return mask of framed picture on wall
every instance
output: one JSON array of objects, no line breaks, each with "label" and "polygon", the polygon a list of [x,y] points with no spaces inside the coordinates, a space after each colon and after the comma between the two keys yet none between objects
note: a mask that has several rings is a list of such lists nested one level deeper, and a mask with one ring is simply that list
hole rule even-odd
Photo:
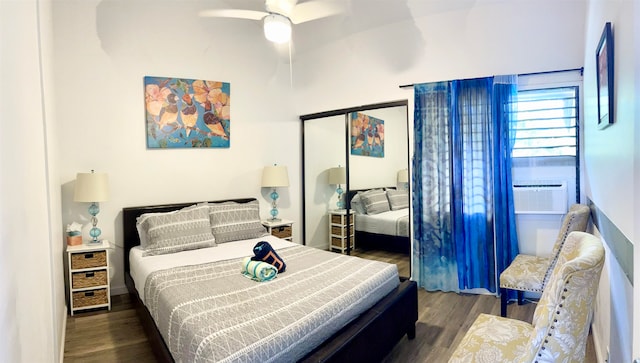
[{"label": "framed picture on wall", "polygon": [[230,142],[230,84],[226,82],[163,77],[145,76],[144,80],[145,94],[145,112],[147,135],[147,147],[151,149],[182,148],[229,148]]},{"label": "framed picture on wall", "polygon": [[384,158],[384,120],[373,117],[360,112],[352,112],[350,115],[350,125],[351,155],[355,155]]},{"label": "framed picture on wall", "polygon": [[607,22],[602,33],[596,52],[597,88],[598,122],[598,127],[601,129],[613,124],[614,120],[614,106],[613,108],[614,100],[613,95],[614,65],[613,40],[611,23]]}]

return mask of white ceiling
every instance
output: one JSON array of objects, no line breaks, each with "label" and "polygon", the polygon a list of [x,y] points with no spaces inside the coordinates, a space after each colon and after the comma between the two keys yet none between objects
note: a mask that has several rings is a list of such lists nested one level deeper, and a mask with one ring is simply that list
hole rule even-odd
[{"label": "white ceiling", "polygon": [[[451,11],[464,11],[473,8],[479,0],[314,0],[318,2],[330,2],[340,6],[345,10],[342,14],[294,25],[293,30],[293,45],[296,52],[304,52],[330,42],[355,34],[394,23],[409,22],[421,17],[434,15],[439,13]],[[198,3],[199,10],[220,9],[236,9],[264,11],[265,7],[263,0],[209,0]],[[260,22],[250,20],[236,19],[209,18],[202,21],[218,22],[222,21],[247,22],[255,22],[256,32],[261,31]],[[304,3],[313,0],[299,0],[298,4]]]}]

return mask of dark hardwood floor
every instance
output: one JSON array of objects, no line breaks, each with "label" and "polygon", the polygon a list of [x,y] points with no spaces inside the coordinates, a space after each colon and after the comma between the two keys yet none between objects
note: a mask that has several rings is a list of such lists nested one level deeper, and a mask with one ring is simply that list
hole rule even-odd
[{"label": "dark hardwood floor", "polygon": [[[481,313],[499,315],[500,299],[489,295],[471,295],[437,292],[428,292],[423,289],[418,289],[419,316],[416,328],[416,338],[409,341],[405,336],[384,360],[385,363],[400,362],[446,362],[455,348],[475,319]],[[67,317],[64,362],[155,362],[154,356],[133,306],[127,295],[112,296],[112,310],[81,313]],[[409,276],[409,255],[378,251],[355,251],[354,256],[374,259],[397,264],[401,276]],[[536,305],[529,303],[521,306],[514,304],[510,305],[508,311],[509,317],[530,322]],[[586,363],[593,363],[597,362],[591,336],[587,345]]]},{"label": "dark hardwood floor", "polygon": [[64,357],[64,362],[155,362],[154,356],[135,309],[129,298],[129,295],[112,296],[112,311],[101,310],[83,313],[77,313],[73,316],[68,315],[67,320]]}]

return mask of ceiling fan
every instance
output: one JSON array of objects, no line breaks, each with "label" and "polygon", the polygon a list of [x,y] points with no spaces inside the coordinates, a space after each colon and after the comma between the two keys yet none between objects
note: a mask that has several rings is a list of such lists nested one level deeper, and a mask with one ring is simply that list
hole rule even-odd
[{"label": "ceiling fan", "polygon": [[315,0],[298,3],[298,0],[265,0],[265,11],[250,10],[242,9],[214,9],[202,11],[198,14],[202,17],[220,17],[259,20],[263,21],[265,37],[269,40],[276,43],[287,43],[291,38],[292,24],[298,24],[338,14],[343,11],[342,6],[338,5],[339,2],[334,0]]}]

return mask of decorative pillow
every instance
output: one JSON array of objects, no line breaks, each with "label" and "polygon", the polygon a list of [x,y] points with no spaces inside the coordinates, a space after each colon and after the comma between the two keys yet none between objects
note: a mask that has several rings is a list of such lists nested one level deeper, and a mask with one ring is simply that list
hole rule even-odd
[{"label": "decorative pillow", "polygon": [[227,202],[209,204],[209,214],[211,227],[211,231],[215,237],[217,243],[223,243],[238,240],[242,240],[261,237],[268,234],[265,227],[260,223],[259,204],[256,200],[247,203]]},{"label": "decorative pillow", "polygon": [[359,191],[352,199],[350,204],[350,208],[354,210],[357,214],[366,214],[366,211],[362,202],[362,200]]},{"label": "decorative pillow", "polygon": [[384,212],[391,210],[389,204],[385,191],[381,189],[373,189],[361,193],[361,200],[362,200],[367,214],[376,214]]},{"label": "decorative pillow", "polygon": [[394,190],[389,189],[386,192],[389,203],[391,210],[397,210],[407,208],[409,207],[409,203],[408,192],[404,190]]},{"label": "decorative pillow", "polygon": [[168,212],[160,212],[146,213],[139,216],[136,220],[136,228],[139,236],[140,246],[144,249],[148,244],[148,240],[146,230],[148,227],[143,226],[142,222],[147,218],[151,216],[165,216],[170,214],[174,214],[182,210],[186,210],[197,207],[199,205],[193,205],[184,208],[180,210],[176,210]]},{"label": "decorative pillow", "polygon": [[205,205],[198,205],[184,208],[180,210],[166,213],[150,213],[141,215],[137,220],[137,225],[140,237],[142,247],[145,251],[142,256],[159,255],[173,253],[183,251],[216,246],[215,238],[211,232],[209,221],[209,207]]}]

